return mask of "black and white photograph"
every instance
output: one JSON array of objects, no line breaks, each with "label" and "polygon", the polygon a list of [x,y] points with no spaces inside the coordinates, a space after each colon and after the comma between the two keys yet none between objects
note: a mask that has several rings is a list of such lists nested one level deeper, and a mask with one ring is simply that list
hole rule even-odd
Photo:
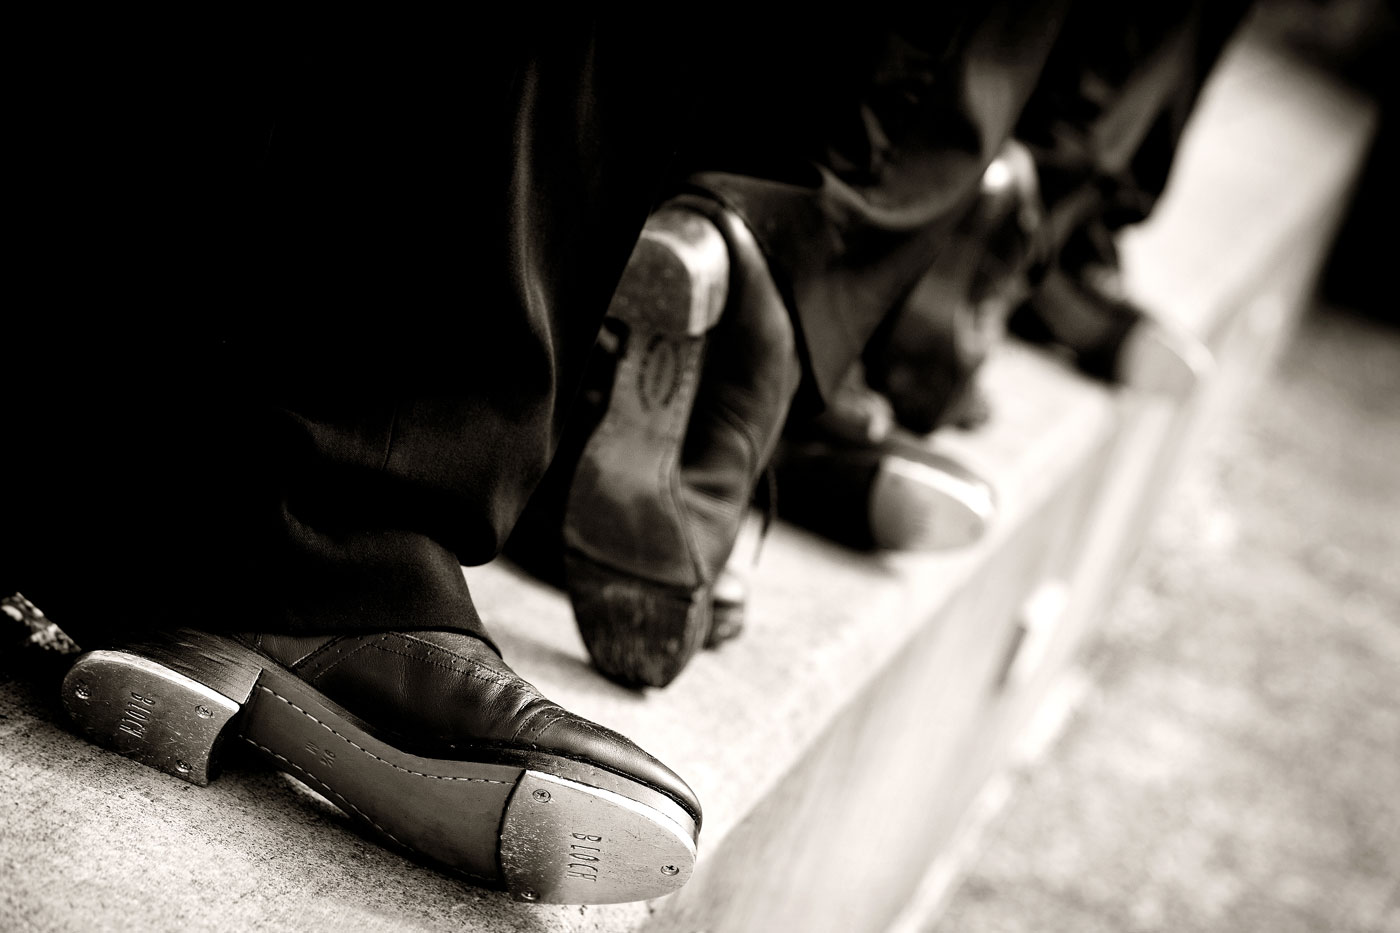
[{"label": "black and white photograph", "polygon": [[955,0],[851,7],[537,5],[28,9],[10,22],[10,291],[0,322],[0,931],[42,933],[1400,933],[1400,303],[1397,299],[1400,7],[1391,0]]}]

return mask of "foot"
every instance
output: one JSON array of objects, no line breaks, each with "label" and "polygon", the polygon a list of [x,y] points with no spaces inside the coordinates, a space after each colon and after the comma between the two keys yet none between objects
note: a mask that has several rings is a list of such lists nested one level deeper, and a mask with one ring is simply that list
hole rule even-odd
[{"label": "foot", "polygon": [[76,725],[99,743],[197,784],[213,777],[222,742],[246,744],[338,805],[370,835],[484,886],[504,888],[525,901],[607,904],[662,896],[683,884],[691,873],[700,821],[700,804],[680,777],[625,738],[552,704],[510,669],[484,641],[461,632],[430,631],[330,637],[251,635],[230,638],[185,629],[172,635],[80,657],[64,681],[63,699]]},{"label": "foot", "polygon": [[1213,368],[1215,360],[1206,346],[1185,330],[1145,316],[1138,324],[1130,330],[1115,359],[1115,375],[1118,382],[1137,390],[1177,401],[1185,401]]},{"label": "foot", "polygon": [[672,681],[707,640],[714,642],[714,587],[732,550],[761,472],[771,455],[800,376],[791,321],[752,233],[732,214],[701,199],[681,199],[662,209],[649,221],[610,307],[609,319],[622,340],[606,412],[585,445],[571,482],[563,526],[566,582],[583,639],[599,671],[627,685],[663,686]]},{"label": "foot", "polygon": [[1034,233],[1039,223],[1040,201],[1034,164],[1025,148],[1012,141],[994,159],[984,173],[976,202],[950,235],[928,269],[863,352],[867,384],[889,399],[896,421],[907,430],[921,435],[964,418],[976,392],[975,376],[994,344],[1003,337],[1007,317],[1024,295]]},{"label": "foot", "polygon": [[1109,233],[1096,228],[1075,235],[1062,253],[1059,265],[1049,270],[1029,300],[1011,317],[1010,328],[1025,339],[1063,349],[1085,375],[1178,401],[1188,397],[1213,366],[1212,356],[1204,344],[1186,331],[1153,317],[1129,298]]},{"label": "foot", "polygon": [[856,549],[939,550],[968,546],[980,539],[996,514],[995,494],[986,482],[951,459],[928,450],[915,442],[891,438],[878,445],[865,447],[811,440],[785,442],[776,461],[779,514],[788,520]]}]

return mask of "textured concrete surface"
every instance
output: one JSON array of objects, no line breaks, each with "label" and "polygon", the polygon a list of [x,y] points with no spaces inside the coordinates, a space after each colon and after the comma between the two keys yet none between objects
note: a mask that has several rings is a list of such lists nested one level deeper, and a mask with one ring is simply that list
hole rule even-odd
[{"label": "textured concrete surface", "polygon": [[[295,782],[240,763],[208,788],[195,788],[102,750],[67,732],[54,702],[56,688],[32,670],[31,655],[0,646],[0,843],[0,930],[325,930],[620,931],[637,928],[666,902],[586,908],[518,904],[414,864],[349,831],[343,816]],[[1111,424],[1109,395],[1023,347],[1006,347],[994,361],[994,400],[1004,403],[1003,416],[965,445],[965,453],[999,488],[1003,519],[978,546],[958,553],[890,556],[858,554],[787,526],[776,526],[765,545],[743,638],[698,658],[667,690],[643,693],[612,685],[590,670],[566,597],[500,563],[467,571],[475,599],[510,663],[558,703],[628,735],[684,775],[705,803],[701,864],[824,734],[835,716],[879,674],[976,565],[985,561],[1031,510],[1057,491]]]},{"label": "textured concrete surface", "polygon": [[1333,311],[1308,320],[1276,373],[1256,396],[1237,432],[1217,439],[1209,455],[1193,463],[1089,659],[1095,691],[1050,757],[1028,775],[936,930],[960,933],[1138,931],[1395,933],[1400,921],[1400,331]]}]

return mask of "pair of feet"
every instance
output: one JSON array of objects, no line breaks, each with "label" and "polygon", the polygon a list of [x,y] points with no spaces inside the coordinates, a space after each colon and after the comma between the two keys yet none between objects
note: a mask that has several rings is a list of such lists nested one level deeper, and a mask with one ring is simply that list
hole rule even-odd
[{"label": "pair of feet", "polygon": [[[227,744],[245,745],[326,796],[373,837],[480,884],[535,902],[605,903],[655,898],[684,885],[693,868],[702,812],[695,794],[679,776],[626,738],[557,706],[512,671],[487,643],[464,632],[426,631],[347,636],[223,635],[186,629],[82,655],[65,678],[62,697],[74,723],[94,741],[190,782],[208,783]],[[717,584],[760,474],[772,451],[800,374],[791,322],[752,235],[732,214],[699,199],[677,202],[650,220],[608,313],[621,346],[602,415],[578,443],[578,456],[560,493],[559,542],[568,586],[588,649],[603,672],[624,683],[664,685],[725,625]]]},{"label": "pair of feet", "polygon": [[944,425],[972,426],[986,416],[973,377],[1000,335],[1010,309],[1019,299],[1040,214],[1034,164],[1028,152],[1012,142],[985,169],[977,196],[912,290],[874,334],[825,413],[810,422],[792,426],[775,465],[780,492],[779,511],[785,518],[857,549],[930,550],[967,546],[980,538],[995,514],[995,496],[987,482],[947,457],[935,454],[917,439]]},{"label": "pair of feet", "polygon": [[865,351],[865,376],[870,385],[888,398],[898,424],[919,435],[946,424],[972,427],[989,416],[975,385],[975,375],[991,349],[1008,329],[1025,340],[1057,350],[1088,376],[1179,401],[1187,396],[1211,365],[1209,351],[1190,334],[1152,316],[1130,299],[1124,286],[1113,232],[1097,218],[1080,224],[1063,244],[1045,242],[1056,235],[1056,221],[1046,215],[1039,188],[1038,171],[1031,154],[1014,139],[1006,144],[984,173],[978,198],[931,267]]},{"label": "pair of feet", "polygon": [[995,511],[993,491],[984,481],[903,431],[921,437],[942,426],[975,427],[991,415],[976,381],[979,368],[1008,325],[1021,337],[1058,349],[1088,375],[1179,401],[1188,395],[1210,363],[1209,352],[1191,336],[1151,317],[1127,298],[1109,230],[1091,223],[1076,231],[1040,277],[1031,270],[1045,264],[1043,240],[1047,229],[1033,156],[1011,140],[985,170],[978,197],[913,290],[879,330],[827,411],[816,420],[790,428],[776,462],[781,516],[857,549],[924,550],[963,546],[979,538]]}]

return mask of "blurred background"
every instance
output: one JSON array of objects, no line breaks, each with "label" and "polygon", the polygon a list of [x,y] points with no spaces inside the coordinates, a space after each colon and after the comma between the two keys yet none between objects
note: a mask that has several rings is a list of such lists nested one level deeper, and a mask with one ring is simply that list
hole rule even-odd
[{"label": "blurred background", "polygon": [[1368,94],[1380,108],[1379,127],[1352,205],[1324,273],[1317,299],[1283,358],[1228,431],[1187,467],[1089,656],[1086,700],[1058,743],[1023,776],[940,922],[924,928],[940,931],[1356,931],[1400,931],[1400,380],[1400,306],[1394,285],[1397,147],[1396,88],[1400,88],[1395,6],[1378,0],[1265,0],[1250,27],[1283,50]]}]

